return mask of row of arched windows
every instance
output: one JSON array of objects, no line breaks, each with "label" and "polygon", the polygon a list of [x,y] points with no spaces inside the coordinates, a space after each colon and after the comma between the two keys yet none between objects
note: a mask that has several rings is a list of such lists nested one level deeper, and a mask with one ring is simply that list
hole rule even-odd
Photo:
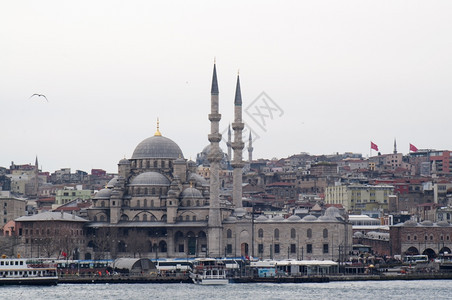
[{"label": "row of arched windows", "polygon": [[141,195],[151,195],[160,196],[167,193],[167,188],[161,188],[163,187],[158,188],[154,188],[142,187],[131,186],[128,190],[129,194],[134,196]]},{"label": "row of arched windows", "polygon": [[171,160],[135,160],[137,161],[132,161],[131,164],[132,168],[145,168],[143,169],[149,168],[160,168],[164,169],[165,168],[172,168],[173,164]]},{"label": "row of arched windows", "polygon": [[[275,240],[279,240],[280,236],[280,230],[277,228],[275,228],[273,233],[273,237]],[[290,231],[290,238],[293,239],[297,238],[297,233],[295,228],[291,228]],[[306,231],[306,237],[308,238],[312,238],[312,229],[310,228],[309,227]],[[258,238],[264,238],[264,231],[261,227],[258,231]],[[324,228],[326,229],[323,229],[323,238],[328,238],[328,229]],[[232,237],[232,231],[230,234],[230,228],[227,232],[227,237],[230,238]]]},{"label": "row of arched windows", "polygon": [[[412,241],[417,241],[418,239],[418,237],[415,233],[412,237],[409,233],[407,236],[407,240],[409,241],[414,240]],[[424,237],[424,241],[433,241],[434,239],[434,235],[432,234],[429,235],[425,234]],[[439,240],[442,241],[450,241],[450,236],[448,235],[445,236],[441,234],[439,237]]]}]

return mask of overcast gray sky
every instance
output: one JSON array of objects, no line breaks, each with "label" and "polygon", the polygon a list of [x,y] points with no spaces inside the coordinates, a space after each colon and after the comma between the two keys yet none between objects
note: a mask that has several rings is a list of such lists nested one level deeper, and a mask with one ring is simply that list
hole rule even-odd
[{"label": "overcast gray sky", "polygon": [[[162,134],[178,143],[186,158],[193,158],[208,144],[211,78],[213,62],[216,57],[220,93],[221,128],[225,129],[232,120],[235,83],[238,69],[240,74],[245,121],[258,137],[254,143],[254,158],[284,157],[297,153],[323,154],[357,152],[369,156],[370,140],[378,145],[382,153],[391,153],[395,137],[399,152],[407,153],[409,142],[420,148],[452,149],[450,130],[452,62],[452,1],[141,1],[4,1],[0,6],[0,95],[1,111],[0,166],[9,167],[12,160],[17,164],[33,163],[36,155],[45,172],[67,167],[88,171],[95,167],[116,173],[118,161],[125,157],[130,158],[137,144],[154,134],[158,117]],[[41,97],[28,98],[35,93],[46,94],[48,101]]]}]

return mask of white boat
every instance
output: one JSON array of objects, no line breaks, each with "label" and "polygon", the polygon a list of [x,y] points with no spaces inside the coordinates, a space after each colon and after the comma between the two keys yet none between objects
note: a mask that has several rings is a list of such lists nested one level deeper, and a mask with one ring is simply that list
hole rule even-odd
[{"label": "white boat", "polygon": [[38,261],[34,261],[29,259],[15,258],[0,258],[0,285],[57,285],[58,279],[56,265],[51,263],[46,263]]},{"label": "white boat", "polygon": [[192,279],[195,284],[206,285],[224,285],[230,283],[227,277],[225,264],[222,262],[214,259],[210,259],[206,258],[207,259],[199,259],[195,261],[195,265],[193,270],[190,274],[190,278]]}]

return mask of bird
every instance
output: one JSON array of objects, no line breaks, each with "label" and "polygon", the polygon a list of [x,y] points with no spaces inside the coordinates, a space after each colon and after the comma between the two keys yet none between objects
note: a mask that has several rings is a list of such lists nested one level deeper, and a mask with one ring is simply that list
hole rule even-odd
[{"label": "bird", "polygon": [[47,102],[49,102],[46,96],[42,94],[38,94],[36,93],[31,96],[29,97],[31,98],[35,96],[42,97],[44,97],[45,98]]}]

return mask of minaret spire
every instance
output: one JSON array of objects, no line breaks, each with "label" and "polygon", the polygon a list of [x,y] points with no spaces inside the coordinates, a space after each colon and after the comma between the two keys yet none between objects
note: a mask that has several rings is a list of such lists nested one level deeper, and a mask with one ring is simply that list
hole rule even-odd
[{"label": "minaret spire", "polygon": [[231,136],[232,138],[231,130],[231,126],[229,123],[228,129],[228,133],[227,150],[228,159],[229,165],[232,160],[232,151],[231,145],[232,147],[232,141]]},{"label": "minaret spire", "polygon": [[219,123],[221,119],[221,115],[219,112],[219,96],[216,69],[216,64],[214,63],[211,92],[211,112],[208,117],[211,123],[211,132],[208,136],[211,146],[208,154],[208,158],[210,165],[210,201],[208,225],[208,251],[207,255],[213,257],[220,256],[222,247],[221,242],[221,234],[222,230],[221,225],[220,198],[220,181],[219,179],[220,163],[222,159],[222,153],[219,146],[221,139],[221,135],[219,132]]},{"label": "minaret spire", "polygon": [[397,154],[397,147],[396,140],[394,137],[394,149],[393,153],[396,154]]},{"label": "minaret spire", "polygon": [[253,149],[252,142],[252,137],[251,130],[249,134],[248,149],[248,160],[251,165],[252,159],[252,154],[254,147]]},{"label": "minaret spire", "polygon": [[242,121],[242,101],[240,85],[240,78],[237,74],[237,80],[235,97],[234,104],[234,123],[232,124],[232,128],[234,131],[234,141],[232,144],[232,148],[234,151],[234,157],[231,165],[233,168],[233,202],[236,208],[242,208],[242,174],[244,165],[242,157],[242,153],[244,146],[242,139],[242,133],[244,128],[244,124]]}]

